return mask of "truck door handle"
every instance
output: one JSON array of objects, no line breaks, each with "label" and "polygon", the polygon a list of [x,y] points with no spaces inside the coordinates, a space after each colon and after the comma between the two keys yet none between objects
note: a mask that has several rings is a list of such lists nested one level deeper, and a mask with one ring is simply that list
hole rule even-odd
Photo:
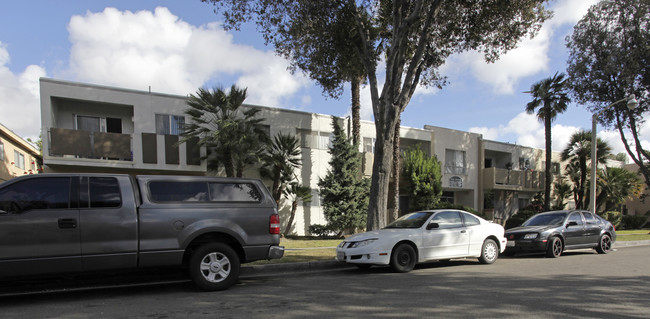
[{"label": "truck door handle", "polygon": [[77,226],[77,220],[73,218],[60,218],[62,219],[58,219],[58,224],[59,228],[64,229],[76,228]]}]

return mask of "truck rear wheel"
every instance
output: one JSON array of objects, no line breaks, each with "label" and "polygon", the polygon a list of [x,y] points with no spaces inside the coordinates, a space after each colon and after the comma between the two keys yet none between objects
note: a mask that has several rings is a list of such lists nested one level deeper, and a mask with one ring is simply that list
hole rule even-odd
[{"label": "truck rear wheel", "polygon": [[221,243],[210,243],[201,246],[193,252],[189,261],[189,268],[188,270],[190,277],[197,286],[204,290],[209,291],[225,290],[236,283],[238,279],[240,270],[240,262],[237,253],[228,245]]}]

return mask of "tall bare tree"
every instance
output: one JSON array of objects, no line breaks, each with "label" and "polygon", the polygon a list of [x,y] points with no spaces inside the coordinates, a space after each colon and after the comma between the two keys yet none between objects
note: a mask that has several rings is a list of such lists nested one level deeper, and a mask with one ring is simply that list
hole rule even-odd
[{"label": "tall bare tree", "polygon": [[[650,107],[650,0],[604,0],[591,7],[586,15],[577,23],[571,36],[566,39],[569,52],[567,72],[574,99],[578,102],[585,105],[594,113],[598,112],[600,123],[607,126],[616,125],[628,155],[638,165],[640,173],[644,176],[646,185],[650,189],[650,150],[643,147],[639,134],[639,127],[647,120]],[[629,96],[634,93],[639,103],[635,109],[628,110],[626,103],[611,104]]]}]

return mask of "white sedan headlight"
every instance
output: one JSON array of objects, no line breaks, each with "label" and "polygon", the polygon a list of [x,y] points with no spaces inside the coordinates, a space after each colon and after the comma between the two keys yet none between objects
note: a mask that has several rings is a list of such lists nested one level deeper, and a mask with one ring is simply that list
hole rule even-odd
[{"label": "white sedan headlight", "polygon": [[378,240],[379,239],[374,238],[373,239],[369,239],[361,241],[351,243],[349,247],[350,248],[358,248],[366,246]]},{"label": "white sedan headlight", "polygon": [[527,233],[529,234],[525,234],[524,239],[535,239],[539,236],[538,235],[537,233]]}]

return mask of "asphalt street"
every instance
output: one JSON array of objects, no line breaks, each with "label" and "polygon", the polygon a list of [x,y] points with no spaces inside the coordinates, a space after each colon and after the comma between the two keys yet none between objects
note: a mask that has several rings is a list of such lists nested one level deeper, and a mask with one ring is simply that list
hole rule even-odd
[{"label": "asphalt street", "polygon": [[207,293],[199,292],[189,281],[124,287],[6,296],[0,297],[0,310],[3,318],[291,318],[449,318],[647,318],[650,311],[648,299],[650,292],[650,246],[619,248],[606,255],[599,255],[591,250],[569,252],[557,259],[534,255],[500,258],[494,265],[481,265],[475,259],[455,260],[448,264],[434,262],[417,266],[413,272],[402,274],[394,273],[388,268],[373,268],[364,271],[352,268],[325,269],[313,272],[271,273],[244,276],[240,282],[227,291]]}]

